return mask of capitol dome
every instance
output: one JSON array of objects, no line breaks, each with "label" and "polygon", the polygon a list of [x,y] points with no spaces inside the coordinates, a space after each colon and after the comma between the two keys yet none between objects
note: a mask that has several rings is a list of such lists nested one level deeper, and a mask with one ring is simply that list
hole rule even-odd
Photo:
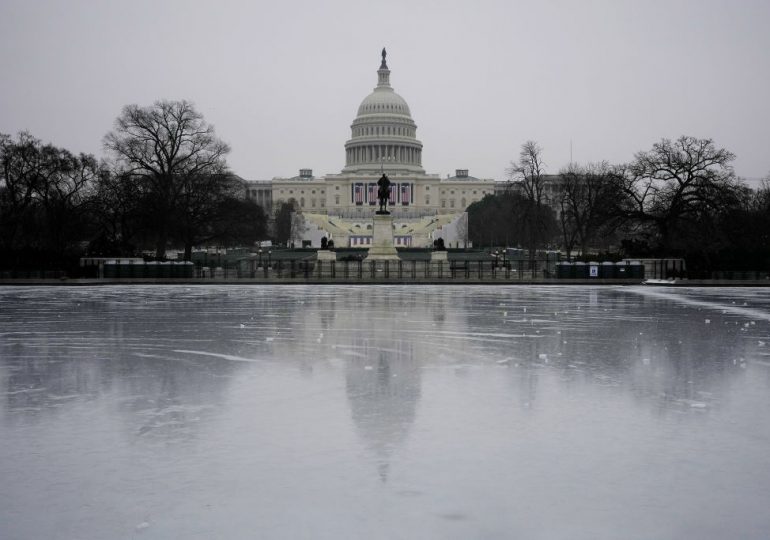
[{"label": "capitol dome", "polygon": [[357,117],[368,114],[388,113],[405,115],[411,117],[410,111],[407,102],[389,86],[378,87],[364,99],[358,109]]},{"label": "capitol dome", "polygon": [[354,120],[351,125],[351,138],[345,143],[346,155],[346,165],[342,173],[373,173],[385,170],[390,173],[424,173],[421,162],[422,144],[416,137],[416,125],[412,118],[408,104],[390,85],[390,73],[386,61],[386,52],[383,48],[382,61],[378,72],[378,83],[372,92],[361,102]]}]

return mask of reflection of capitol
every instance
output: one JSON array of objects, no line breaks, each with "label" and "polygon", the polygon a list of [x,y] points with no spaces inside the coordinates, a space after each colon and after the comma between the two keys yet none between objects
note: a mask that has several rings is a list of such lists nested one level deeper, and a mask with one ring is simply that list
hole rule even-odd
[{"label": "reflection of capitol", "polygon": [[354,428],[369,453],[376,462],[381,479],[386,481],[392,456],[405,444],[416,418],[421,392],[424,363],[435,361],[437,353],[445,344],[435,338],[438,333],[445,331],[462,331],[468,327],[461,310],[449,309],[451,298],[442,294],[429,299],[417,299],[411,291],[396,293],[389,289],[354,288],[342,291],[336,287],[330,295],[323,288],[294,312],[290,326],[294,333],[293,340],[282,344],[276,343],[274,349],[275,357],[291,356],[298,358],[296,346],[311,343],[319,345],[312,353],[312,362],[327,360],[341,361],[345,374],[345,387]]},{"label": "reflection of capitol", "polygon": [[381,478],[384,482],[387,477],[391,455],[397,447],[403,444],[414,421],[421,390],[420,366],[414,362],[412,343],[397,341],[394,349],[382,349],[375,345],[363,349],[367,361],[350,360],[346,369],[346,388],[351,410],[351,415],[357,430],[363,439],[367,447],[376,457]]}]

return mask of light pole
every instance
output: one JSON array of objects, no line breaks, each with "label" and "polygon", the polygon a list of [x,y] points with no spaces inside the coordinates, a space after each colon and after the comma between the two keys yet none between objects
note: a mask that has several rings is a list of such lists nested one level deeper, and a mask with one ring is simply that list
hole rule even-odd
[{"label": "light pole", "polygon": [[262,268],[262,251],[261,246],[258,250],[259,261],[258,262],[258,268]]},{"label": "light pole", "polygon": [[386,161],[390,162],[394,162],[396,157],[392,156],[381,156],[380,160],[381,162],[381,174],[384,174],[384,164]]}]

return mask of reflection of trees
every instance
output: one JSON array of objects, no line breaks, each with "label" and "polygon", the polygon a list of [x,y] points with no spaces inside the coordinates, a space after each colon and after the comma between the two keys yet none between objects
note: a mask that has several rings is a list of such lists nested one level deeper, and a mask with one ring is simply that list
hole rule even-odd
[{"label": "reflection of trees", "polygon": [[117,405],[118,414],[135,434],[144,435],[150,432],[164,436],[178,434],[191,428],[191,420],[198,418],[201,412],[220,404],[227,381],[227,377],[234,369],[234,363],[212,359],[187,361],[177,354],[164,359],[135,357],[130,353],[118,355],[108,359],[82,358],[65,349],[54,356],[41,359],[7,363],[6,369],[10,368],[5,387],[7,415],[9,419],[23,417],[30,419],[39,418],[65,411],[67,405],[89,401],[97,402],[105,398],[110,406]]},{"label": "reflection of trees", "polygon": [[512,337],[491,337],[486,341],[475,341],[476,357],[483,363],[502,362],[510,370],[511,388],[523,407],[535,406],[539,387],[545,379],[557,374],[561,388],[584,386],[621,388],[664,409],[677,402],[686,407],[710,392],[717,392],[729,380],[724,376],[741,370],[740,361],[735,364],[732,360],[748,356],[747,345],[735,317],[712,309],[704,310],[664,297],[659,298],[636,294],[628,290],[602,287],[583,289],[571,288],[527,288],[482,290],[472,297],[453,298],[453,310],[461,310],[465,318],[464,330],[469,334],[486,333]]},{"label": "reflection of trees", "polygon": [[[549,395],[546,384],[558,377],[558,390],[611,386],[661,410],[702,400],[703,392],[719,392],[741,368],[739,359],[753,354],[736,316],[616,289],[469,287],[329,287],[272,288],[266,291],[234,287],[148,292],[140,287],[131,289],[142,301],[123,300],[124,289],[107,288],[97,293],[58,293],[53,307],[39,307],[34,298],[17,297],[0,311],[4,334],[0,343],[0,405],[6,420],[49,417],[77,402],[92,401],[95,406],[114,406],[130,432],[143,436],[184,438],[199,415],[222,400],[230,376],[246,365],[208,356],[172,352],[181,349],[250,357],[265,355],[312,372],[314,365],[344,366],[347,396],[355,429],[380,465],[383,478],[395,450],[405,443],[416,417],[424,365],[437,366],[475,364],[510,374],[509,391],[522,407],[534,406]],[[67,317],[51,317],[68,309]]]},{"label": "reflection of trees", "polygon": [[[726,383],[725,375],[740,369],[731,359],[745,355],[745,340],[740,339],[738,329],[730,316],[713,310],[701,311],[665,298],[653,298],[621,291],[599,289],[597,302],[588,297],[565,303],[563,308],[566,314],[557,318],[561,333],[547,337],[539,343],[539,349],[548,356],[550,368],[559,370],[563,384],[589,384],[627,388],[637,398],[651,400],[664,409],[674,402],[698,401],[703,395]],[[707,317],[711,324],[703,323]]]},{"label": "reflection of trees", "polygon": [[[210,298],[185,298],[184,302],[191,310],[184,321],[180,319],[176,295],[181,292],[140,295],[138,301],[119,301],[112,288],[96,293],[90,291],[61,293],[48,305],[43,305],[31,315],[23,313],[22,303],[6,302],[4,322],[7,332],[0,344],[0,382],[4,386],[5,422],[40,420],[59,414],[66,414],[70,407],[89,402],[94,407],[115,407],[116,414],[134,434],[145,436],[151,434],[178,438],[188,432],[202,412],[220,404],[230,376],[243,365],[216,358],[173,352],[202,346],[191,342],[205,338],[206,328],[212,325],[211,311],[198,310],[200,302],[216,309]],[[234,339],[221,330],[205,347],[220,352],[238,353],[226,350]],[[53,312],[56,325],[49,324]],[[67,317],[57,317],[57,313],[66,313]]]}]

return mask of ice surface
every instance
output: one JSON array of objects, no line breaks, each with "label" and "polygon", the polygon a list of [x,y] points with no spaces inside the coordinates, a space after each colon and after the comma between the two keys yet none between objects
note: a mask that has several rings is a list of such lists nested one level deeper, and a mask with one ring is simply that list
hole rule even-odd
[{"label": "ice surface", "polygon": [[0,288],[0,538],[659,538],[770,538],[770,371],[766,343],[770,337],[770,290],[631,287],[195,286]]}]

